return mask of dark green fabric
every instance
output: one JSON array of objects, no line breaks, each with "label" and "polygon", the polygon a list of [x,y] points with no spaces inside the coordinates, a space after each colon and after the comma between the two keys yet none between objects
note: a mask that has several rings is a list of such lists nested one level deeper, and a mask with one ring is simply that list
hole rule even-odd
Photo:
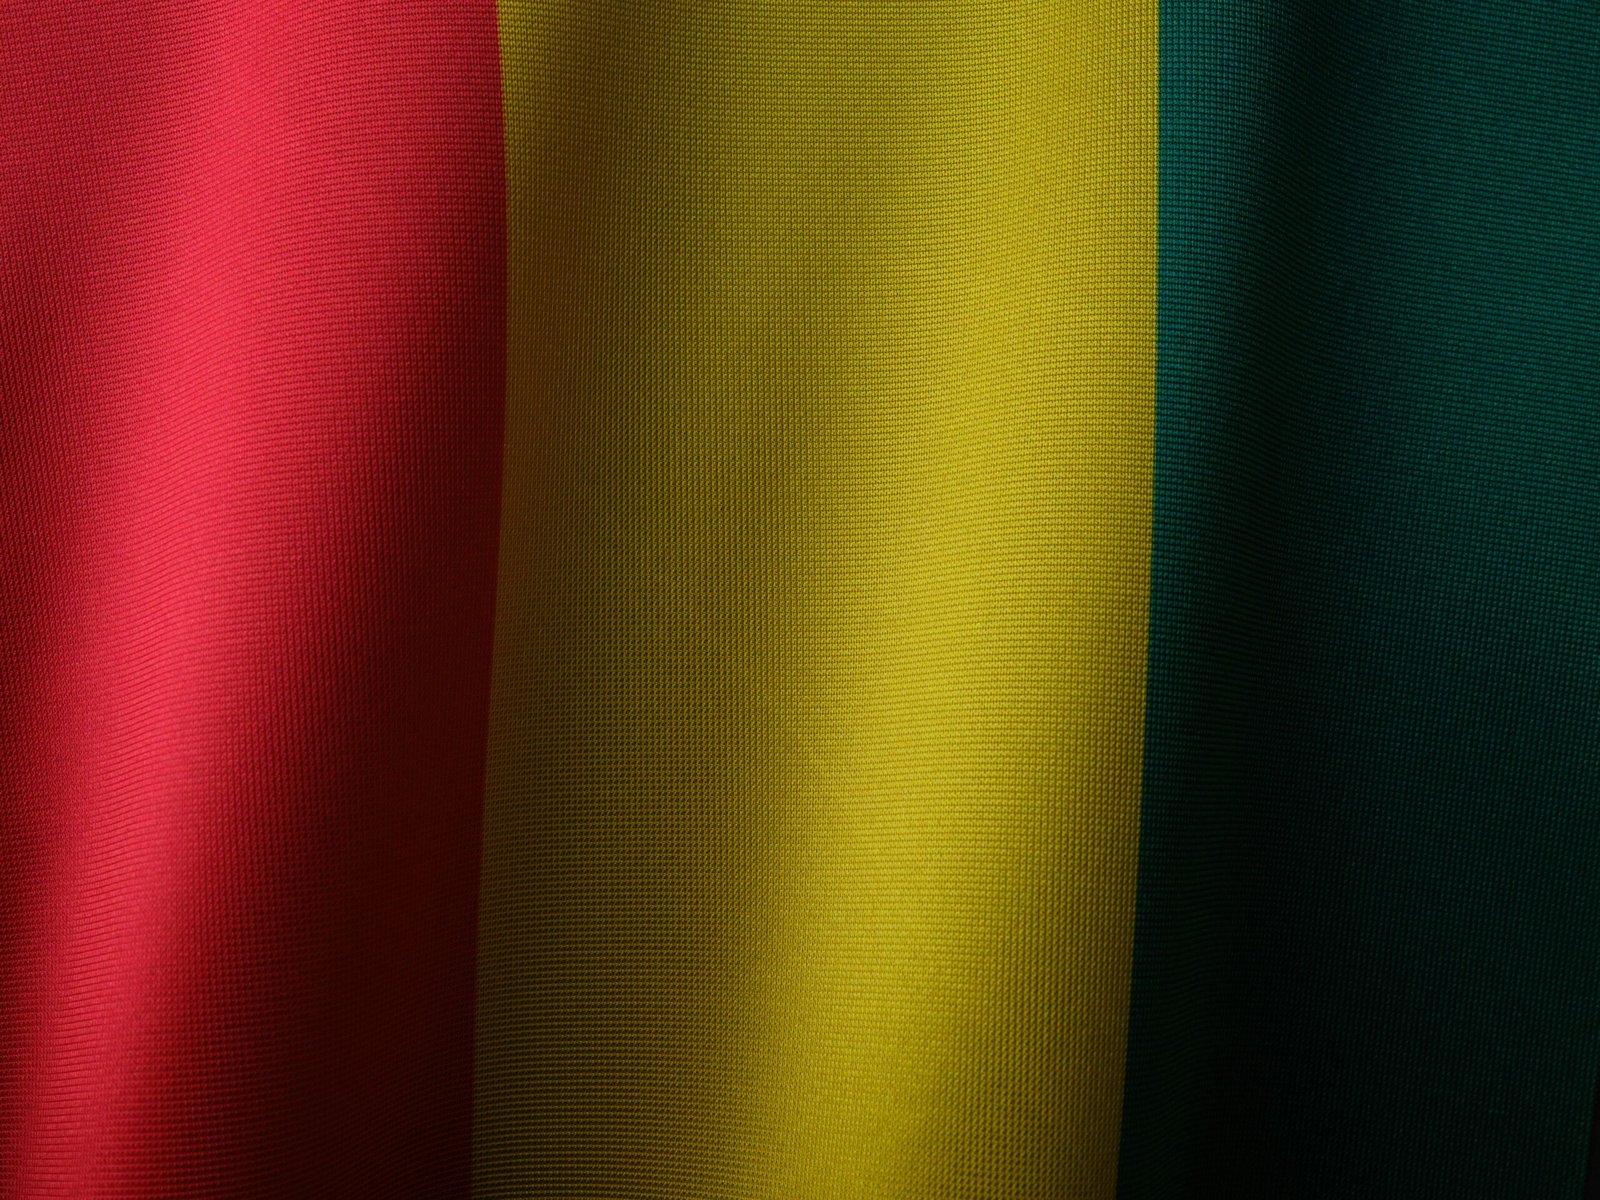
[{"label": "dark green fabric", "polygon": [[1165,0],[1162,10],[1158,419],[1150,664],[1140,881],[1120,1182],[1123,1197],[1578,1197],[1600,1047],[1600,4],[1579,2]]}]

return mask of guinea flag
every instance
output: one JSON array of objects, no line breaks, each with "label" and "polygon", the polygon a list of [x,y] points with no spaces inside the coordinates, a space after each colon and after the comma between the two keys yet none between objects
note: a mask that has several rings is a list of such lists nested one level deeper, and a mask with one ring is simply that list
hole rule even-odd
[{"label": "guinea flag", "polygon": [[1585,0],[34,0],[0,5],[0,1196],[10,1200],[512,1200],[1383,1200],[1600,1196],[1590,1145],[1600,1064],[1600,7]]}]

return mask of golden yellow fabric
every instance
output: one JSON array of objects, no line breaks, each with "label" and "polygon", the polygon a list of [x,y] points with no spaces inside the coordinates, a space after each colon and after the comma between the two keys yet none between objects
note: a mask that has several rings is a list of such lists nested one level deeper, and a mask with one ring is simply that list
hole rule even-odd
[{"label": "golden yellow fabric", "polygon": [[904,3],[501,1],[511,233],[506,474],[486,811],[475,1166],[481,1196],[740,1198],[1107,1196],[1114,1186],[1138,834],[1155,380],[1157,0],[908,0]]}]

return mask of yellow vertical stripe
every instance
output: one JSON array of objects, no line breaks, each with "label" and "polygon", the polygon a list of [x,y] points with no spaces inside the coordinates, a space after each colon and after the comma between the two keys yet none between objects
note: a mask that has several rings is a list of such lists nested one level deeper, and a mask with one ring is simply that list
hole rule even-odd
[{"label": "yellow vertical stripe", "polygon": [[1109,1195],[1114,1185],[1137,849],[1154,410],[1157,0],[501,2],[511,234],[506,479],[486,817],[475,1172],[481,1196],[814,1198]]}]

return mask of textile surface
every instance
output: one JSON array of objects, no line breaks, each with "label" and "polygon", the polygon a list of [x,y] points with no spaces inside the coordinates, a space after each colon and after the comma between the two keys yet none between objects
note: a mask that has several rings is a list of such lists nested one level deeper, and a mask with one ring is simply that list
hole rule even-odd
[{"label": "textile surface", "polygon": [[128,0],[0,6],[0,1192],[3,1198],[451,1197],[694,1200],[1583,1196],[1600,1048],[1600,12],[1577,0],[454,0]]}]

